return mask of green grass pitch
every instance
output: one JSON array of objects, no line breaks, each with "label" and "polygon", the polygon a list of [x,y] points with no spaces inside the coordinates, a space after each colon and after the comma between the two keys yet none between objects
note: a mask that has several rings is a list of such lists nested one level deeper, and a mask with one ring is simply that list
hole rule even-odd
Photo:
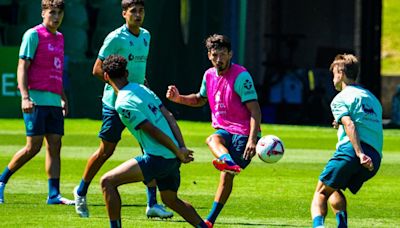
[{"label": "green grass pitch", "polygon": [[[322,127],[262,125],[263,135],[274,134],[282,139],[286,148],[284,157],[277,164],[265,164],[255,157],[251,165],[236,178],[232,195],[217,221],[215,227],[311,227],[309,208],[318,176],[334,150],[336,139],[336,131],[328,126]],[[0,206],[0,227],[108,227],[109,223],[99,185],[99,179],[102,174],[126,160],[140,154],[136,140],[125,130],[122,140],[113,156],[103,167],[93,181],[89,189],[88,200],[91,217],[87,219],[78,218],[72,206],[49,206],[45,204],[47,193],[47,179],[44,169],[44,151],[19,170],[10,180],[5,191],[5,204]],[[400,140],[400,130],[386,129],[384,133],[384,156],[381,168],[376,177],[365,184],[359,193],[355,196],[346,191],[350,227],[398,227],[400,223]],[[219,178],[219,174],[211,164],[212,157],[204,142],[206,137],[214,131],[208,123],[178,121],[187,145],[195,151],[195,162],[182,166],[181,171],[182,178],[179,196],[192,203],[202,217],[207,215],[211,206]],[[94,152],[99,143],[97,133],[101,125],[101,121],[67,119],[65,125],[65,135],[63,139],[62,162],[61,191],[65,197],[72,198],[72,190],[79,182],[88,157]],[[145,187],[141,182],[120,187],[123,206],[122,211],[122,220],[124,227],[190,227],[177,213],[171,220],[147,219],[144,213],[146,205]],[[25,144],[25,135],[23,121],[19,119],[0,119],[0,172],[7,165],[13,154]],[[336,227],[336,222],[330,210],[326,220],[327,227]]]}]

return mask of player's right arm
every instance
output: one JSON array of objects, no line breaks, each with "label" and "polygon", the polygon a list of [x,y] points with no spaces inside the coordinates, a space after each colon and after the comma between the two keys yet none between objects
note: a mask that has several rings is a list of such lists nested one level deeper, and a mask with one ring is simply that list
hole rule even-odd
[{"label": "player's right arm", "polygon": [[104,72],[102,68],[103,61],[101,59],[97,58],[95,64],[94,64],[92,72],[93,76],[94,76],[104,82],[105,82],[104,76]]},{"label": "player's right arm", "polygon": [[31,113],[33,109],[34,105],[30,98],[28,86],[28,70],[31,64],[31,61],[34,59],[39,41],[37,32],[33,29],[29,29],[24,33],[21,44],[19,52],[19,60],[17,70],[17,75],[18,87],[20,91],[21,95],[21,108],[24,113]]},{"label": "player's right arm", "polygon": [[31,113],[34,105],[32,101],[30,99],[28,88],[28,69],[31,63],[31,61],[27,59],[19,59],[17,71],[17,77],[18,85],[21,95],[21,108],[24,113]]},{"label": "player's right arm", "polygon": [[104,72],[102,68],[103,62],[105,58],[112,54],[117,54],[119,49],[120,44],[116,35],[115,32],[110,32],[104,40],[103,44],[99,51],[98,56],[95,63],[93,67],[92,74],[97,78],[104,82],[106,82],[104,79]]},{"label": "player's right arm", "polygon": [[168,88],[166,95],[167,98],[172,101],[176,103],[182,104],[193,107],[200,107],[206,104],[207,102],[207,98],[201,96],[200,93],[195,94],[183,95],[180,94],[179,91],[175,85],[169,85]]}]

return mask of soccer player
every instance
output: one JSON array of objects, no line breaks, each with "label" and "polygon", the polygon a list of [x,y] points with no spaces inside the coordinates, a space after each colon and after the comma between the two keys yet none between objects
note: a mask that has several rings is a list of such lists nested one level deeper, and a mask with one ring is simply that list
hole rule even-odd
[{"label": "soccer player", "polygon": [[359,74],[359,64],[358,60],[355,56],[348,54],[344,54],[336,56],[329,69],[333,72],[333,83],[338,93],[331,103],[331,108],[334,119],[333,126],[338,129],[338,142],[336,146],[336,151],[325,167],[320,176],[314,195],[311,206],[311,213],[313,221],[313,227],[324,227],[324,219],[327,214],[327,201],[336,215],[338,227],[348,227],[347,222],[347,204],[345,196],[342,191],[348,188],[354,195],[358,192],[364,183],[375,175],[379,169],[381,161],[383,141],[382,118],[382,108],[380,103],[376,97],[369,91],[356,83],[356,80]]},{"label": "soccer player", "polygon": [[60,180],[60,169],[61,163],[60,159],[61,139],[64,132],[64,116],[67,112],[67,100],[63,90],[62,80],[63,76],[64,44],[64,39],[62,34],[57,31],[63,19],[64,13],[64,0],[41,0],[43,23],[25,31],[20,48],[17,73],[18,85],[21,95],[21,106],[26,129],[26,145],[15,154],[3,172],[0,177],[0,203],[4,203],[4,191],[6,184],[11,176],[27,162],[40,152],[44,138],[46,141],[46,171],[48,178],[49,191],[48,193],[47,204],[64,204],[71,205],[75,203],[61,196],[59,188]]},{"label": "soccer player", "polygon": [[126,70],[127,61],[122,57],[118,55],[111,55],[105,59],[102,65],[103,67],[105,80],[111,85],[117,95],[115,107],[123,123],[142,146],[144,154],[133,159],[129,160],[103,175],[101,179],[101,185],[110,221],[110,227],[121,227],[121,199],[118,190],[118,186],[128,183],[144,181],[146,183],[155,179],[160,191],[161,198],[165,204],[177,212],[187,221],[194,226],[199,227],[208,227],[189,203],[183,201],[177,197],[177,193],[180,183],[180,164],[193,161],[192,151],[186,148],[181,132],[172,114],[164,107],[159,99],[154,93],[144,86],[137,83],[129,83],[127,77],[128,73]]},{"label": "soccer player", "polygon": [[216,219],[229,197],[232,190],[234,177],[250,163],[251,159],[255,154],[256,143],[261,134],[260,129],[261,112],[257,99],[257,95],[250,75],[245,68],[239,65],[231,63],[232,53],[230,40],[224,35],[215,34],[207,38],[206,43],[206,47],[208,51],[208,57],[213,66],[204,73],[202,84],[200,90],[197,94],[181,95],[178,90],[174,85],[169,86],[166,95],[167,98],[174,102],[195,107],[204,106],[208,100],[212,116],[212,125],[217,131],[206,139],[206,141],[211,151],[216,158],[213,161],[214,166],[221,171],[219,184],[211,210],[205,222],[212,227]]},{"label": "soccer player", "polygon": [[[128,79],[131,82],[135,82],[141,84],[145,83],[146,64],[149,51],[150,35],[148,31],[141,27],[143,22],[145,13],[144,0],[121,0],[122,14],[125,20],[125,24],[110,33],[105,39],[93,68],[93,75],[104,81],[102,68],[103,60],[111,54],[119,54],[128,60],[128,70],[129,74]],[[121,137],[121,134],[125,127],[121,121],[114,107],[116,96],[111,86],[106,83],[104,90],[102,101],[103,105],[102,113],[103,117],[103,123],[99,135],[101,139],[100,146],[90,157],[85,168],[81,182],[74,190],[74,195],[76,203],[75,208],[76,212],[82,217],[89,217],[86,198],[88,188],[92,180],[98,171],[106,161],[113,153]],[[148,183],[147,194],[147,204],[146,213],[147,217],[152,217],[169,218],[173,216],[172,212],[166,211],[163,205],[157,204],[156,191],[156,185],[154,181]]]}]

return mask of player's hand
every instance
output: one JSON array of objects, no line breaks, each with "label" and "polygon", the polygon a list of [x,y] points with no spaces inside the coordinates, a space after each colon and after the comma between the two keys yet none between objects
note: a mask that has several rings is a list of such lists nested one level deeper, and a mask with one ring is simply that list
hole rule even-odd
[{"label": "player's hand", "polygon": [[69,110],[68,106],[68,102],[63,100],[61,101],[63,114],[64,117],[68,115]]},{"label": "player's hand", "polygon": [[23,98],[21,101],[21,108],[24,113],[32,113],[34,107],[34,103],[29,99],[31,98]]},{"label": "player's hand", "polygon": [[194,160],[193,153],[193,151],[184,147],[183,147],[179,149],[179,153],[176,154],[179,159],[180,159],[182,163],[188,163]]},{"label": "player's hand", "polygon": [[360,162],[361,165],[366,168],[370,171],[373,171],[374,168],[372,160],[369,156],[363,153],[362,152],[359,156]]},{"label": "player's hand", "polygon": [[175,85],[172,85],[168,86],[168,89],[166,93],[166,97],[170,100],[177,103],[179,102],[179,98],[180,94],[179,91]]},{"label": "player's hand", "polygon": [[255,155],[256,151],[256,142],[251,141],[253,140],[248,140],[248,142],[247,142],[245,150],[243,154],[243,158],[246,160],[251,160],[251,158]]},{"label": "player's hand", "polygon": [[339,127],[339,125],[337,121],[335,120],[333,120],[332,124],[333,128],[338,129]]}]

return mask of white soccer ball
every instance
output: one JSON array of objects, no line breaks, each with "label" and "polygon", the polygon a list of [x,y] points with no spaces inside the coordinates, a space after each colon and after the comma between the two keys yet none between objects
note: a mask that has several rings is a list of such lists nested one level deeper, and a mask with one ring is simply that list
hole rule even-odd
[{"label": "white soccer ball", "polygon": [[257,143],[256,148],[256,152],[259,158],[263,161],[267,163],[275,163],[281,159],[283,157],[284,153],[284,147],[283,143],[277,136],[273,135],[267,135],[260,138],[260,139]]}]

